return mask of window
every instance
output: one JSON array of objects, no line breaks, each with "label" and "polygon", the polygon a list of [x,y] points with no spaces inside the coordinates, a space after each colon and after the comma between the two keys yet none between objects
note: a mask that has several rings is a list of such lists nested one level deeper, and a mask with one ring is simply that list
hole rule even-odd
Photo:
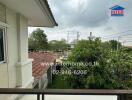
[{"label": "window", "polygon": [[0,27],[0,62],[4,61],[4,29],[1,29]]}]

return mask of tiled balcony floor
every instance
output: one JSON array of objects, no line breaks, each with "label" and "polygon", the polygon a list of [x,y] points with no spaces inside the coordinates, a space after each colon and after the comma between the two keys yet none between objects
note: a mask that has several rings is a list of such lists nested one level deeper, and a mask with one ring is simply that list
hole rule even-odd
[{"label": "tiled balcony floor", "polygon": [[[72,96],[74,95],[67,95],[69,96],[63,95],[58,95],[60,96],[56,95],[46,95],[45,98],[45,100],[117,100],[117,96],[94,96],[90,95],[92,96],[88,96],[84,95],[86,96],[80,96],[78,95],[74,96],[76,95]],[[35,95],[30,95],[32,96],[26,95],[28,96],[24,96],[21,100],[37,100],[37,96]]]}]

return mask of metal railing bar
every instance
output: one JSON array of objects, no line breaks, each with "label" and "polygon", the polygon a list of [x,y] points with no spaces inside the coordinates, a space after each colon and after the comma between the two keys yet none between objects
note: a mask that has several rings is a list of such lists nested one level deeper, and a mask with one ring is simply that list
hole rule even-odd
[{"label": "metal railing bar", "polygon": [[46,90],[38,89],[19,89],[11,88],[13,89],[9,88],[1,88],[0,90],[0,94],[40,94],[55,95],[53,94],[58,95],[117,95],[128,94],[132,94],[132,90],[118,90],[102,89],[44,89]]},{"label": "metal railing bar", "polygon": [[37,94],[37,100],[40,100],[40,94]]},{"label": "metal railing bar", "polygon": [[45,94],[55,95],[53,94],[58,95],[119,95],[128,94],[132,94],[132,90],[117,90],[103,89],[47,89],[45,92]]},{"label": "metal railing bar", "polygon": [[42,100],[44,100],[44,94],[42,94]]}]

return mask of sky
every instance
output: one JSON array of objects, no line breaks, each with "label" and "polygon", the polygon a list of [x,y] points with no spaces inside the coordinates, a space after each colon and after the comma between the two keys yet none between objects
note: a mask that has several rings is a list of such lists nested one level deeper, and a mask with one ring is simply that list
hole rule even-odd
[{"label": "sky", "polygon": [[[93,34],[93,36],[100,37],[104,40],[117,39],[118,39],[119,36],[121,36],[119,40],[126,45],[132,45],[131,39],[132,37],[132,20],[131,22],[132,14],[132,8],[131,3],[132,5],[132,0],[48,0],[50,7],[57,22],[59,26],[58,27],[50,28],[42,28],[45,32],[47,35],[49,41],[57,39],[55,40],[67,39],[67,35],[69,32],[69,41],[71,41],[77,38],[77,33],[79,33],[79,39],[87,39],[88,36],[91,31]],[[111,11],[109,8],[113,7],[113,6],[117,5],[121,6],[125,8],[123,17],[112,17],[111,15]],[[29,29],[29,33],[36,29],[30,27]],[[124,35],[125,33],[125,36],[122,36],[122,34]]]}]

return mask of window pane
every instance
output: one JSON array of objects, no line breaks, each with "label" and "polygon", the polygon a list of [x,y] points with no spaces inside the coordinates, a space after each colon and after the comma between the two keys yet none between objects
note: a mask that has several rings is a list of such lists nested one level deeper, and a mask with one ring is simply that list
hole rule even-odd
[{"label": "window pane", "polygon": [[0,61],[4,61],[4,51],[3,38],[3,31],[4,30],[0,29]]}]

